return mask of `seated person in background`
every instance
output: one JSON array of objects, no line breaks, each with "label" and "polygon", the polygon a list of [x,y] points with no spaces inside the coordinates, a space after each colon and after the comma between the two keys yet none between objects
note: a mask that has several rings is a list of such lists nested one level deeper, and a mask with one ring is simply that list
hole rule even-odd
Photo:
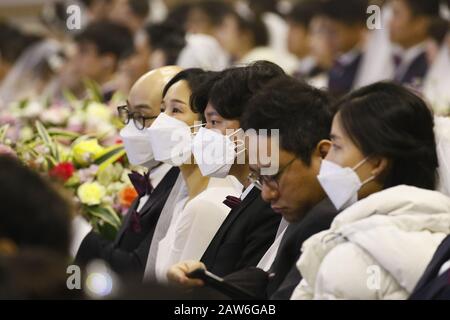
[{"label": "seated person in background", "polygon": [[[240,124],[240,120],[249,99],[269,81],[284,74],[281,68],[271,63],[262,61],[249,66],[229,69],[224,71],[193,93],[193,102],[196,109],[203,114],[206,120],[206,129],[202,129],[193,141],[194,151],[194,156],[203,174],[208,176],[223,177],[229,174],[235,176],[245,188],[239,200],[234,198],[235,202],[227,201],[232,209],[220,227],[200,260],[208,270],[219,276],[223,276],[246,267],[255,266],[273,242],[280,223],[281,216],[277,214],[270,208],[270,204],[264,202],[260,195],[260,190],[249,181],[248,176],[250,172],[248,148],[244,143],[234,152],[230,151],[231,155],[226,159],[227,155],[222,153],[224,158],[214,158],[214,152],[221,154],[219,150],[225,149],[225,139],[234,140],[244,136]],[[170,270],[184,267],[184,261],[174,266]],[[235,159],[231,165],[230,160],[234,153]],[[211,162],[218,160],[216,165],[211,166]],[[245,156],[235,154],[247,152]],[[213,142],[215,146],[211,148]]]},{"label": "seated person in background", "polygon": [[295,68],[296,61],[285,53],[269,47],[269,36],[267,28],[263,21],[259,17],[251,16],[244,16],[234,11],[230,11],[223,16],[217,29],[215,36],[223,48],[231,57],[232,63],[237,64],[246,64],[260,60],[266,60],[277,64],[281,66],[285,72],[289,74],[293,72]]},{"label": "seated person in background", "polygon": [[359,74],[363,53],[362,49],[367,31],[366,21],[367,19],[366,12],[368,4],[368,0],[349,0],[345,1],[335,0],[325,0],[321,5],[320,14],[327,20],[328,40],[331,50],[334,54],[334,60],[331,68],[328,72],[328,88],[331,93],[336,96],[341,96],[351,91]]},{"label": "seated person in background", "polygon": [[[143,75],[148,71],[160,68],[164,66],[168,66],[175,65],[181,50],[186,46],[185,34],[183,30],[175,24],[167,23],[161,23],[157,24],[150,24],[136,34],[134,38],[134,49],[132,53],[124,59],[120,66],[118,76],[123,79],[124,85],[133,84]],[[126,86],[123,91],[127,90]]]},{"label": "seated person in background", "polygon": [[232,6],[224,2],[217,1],[213,0],[201,0],[203,1],[198,1],[192,4],[188,11],[187,15],[187,19],[185,24],[185,28],[188,33],[197,33],[209,35],[214,37],[217,28],[224,15],[233,10]]},{"label": "seated person in background", "polygon": [[109,101],[116,89],[114,82],[114,77],[118,69],[119,64],[122,58],[133,50],[133,40],[132,35],[129,30],[121,25],[106,21],[100,21],[89,25],[75,37],[76,48],[69,61],[64,67],[60,76],[60,90],[68,89],[79,98],[83,98],[85,94],[84,80],[91,80],[97,83],[101,88],[105,101]]},{"label": "seated person in background", "polygon": [[[261,190],[262,199],[269,203],[274,211],[282,215],[290,224],[271,249],[275,253],[268,263],[268,273],[261,269],[247,268],[225,276],[226,280],[240,286],[255,295],[259,299],[267,299],[276,292],[280,298],[288,299],[301,278],[296,269],[295,264],[298,259],[302,242],[314,234],[328,228],[336,214],[336,210],[328,199],[324,199],[325,195],[317,179],[322,158],[326,156],[330,143],[328,139],[332,120],[331,99],[322,91],[311,87],[290,77],[285,77],[272,82],[251,97],[241,119],[242,129],[275,129],[279,130],[280,146],[272,141],[270,135],[258,137],[262,145],[273,146],[268,153],[269,157],[279,151],[278,173],[270,176],[259,176],[260,165],[255,166],[252,180]],[[180,268],[173,268],[168,278],[187,287],[201,286],[203,282],[186,277],[187,273],[199,268],[199,262],[185,264]],[[282,287],[283,294],[277,292]],[[292,269],[296,274],[290,275]],[[273,273],[274,277],[268,277]]]},{"label": "seated person in background", "polygon": [[392,0],[392,6],[393,14],[390,23],[390,40],[399,47],[393,57],[395,66],[395,75],[394,80],[402,84],[411,85],[418,88],[422,88],[422,82],[428,71],[430,64],[427,57],[427,41],[433,21],[439,17],[440,4],[440,0],[430,0],[426,1],[418,0]]},{"label": "seated person in background", "polygon": [[343,98],[337,105],[338,112],[334,118],[331,133],[333,145],[322,165],[318,179],[334,206],[348,208],[336,217],[329,229],[313,236],[304,243],[297,266],[303,279],[294,292],[291,299],[406,299],[411,293],[439,244],[450,231],[450,198],[435,191],[438,162],[437,158],[433,116],[424,101],[403,87],[390,83],[377,83],[358,90]]},{"label": "seated person in background", "polygon": [[135,0],[114,0],[111,10],[108,13],[108,18],[114,22],[125,26],[129,29],[132,34],[136,34],[143,27],[146,22],[150,12],[150,8],[149,1]]},{"label": "seated person in background", "polygon": [[298,59],[298,66],[293,75],[294,77],[307,80],[308,79],[314,77],[323,72],[322,68],[318,64],[318,63],[311,53],[310,43],[311,39],[311,22],[313,18],[319,11],[319,7],[316,1],[312,0],[308,0],[297,3],[290,12],[287,18],[289,27],[288,32],[288,37],[287,39],[289,52],[295,55]]},{"label": "seated person in background", "polygon": [[148,137],[147,128],[151,126],[154,120],[160,113],[160,107],[162,99],[162,92],[165,86],[181,69],[177,67],[166,67],[149,72],[139,79],[132,88],[126,106],[120,107],[119,114],[127,126],[120,132],[130,164],[145,167],[148,171],[144,176],[132,179],[139,195],[130,208],[114,241],[109,241],[93,231],[86,235],[80,246],[77,254],[76,261],[83,265],[94,259],[102,259],[108,263],[112,270],[121,275],[133,276],[141,281],[142,278],[153,234],[163,207],[178,176],[179,170],[169,165],[155,161],[153,153]]},{"label": "seated person in background", "polygon": [[200,69],[186,69],[175,76],[164,88],[163,95],[162,112],[149,129],[149,138],[155,155],[155,159],[179,167],[182,178],[187,188],[187,195],[170,214],[171,219],[167,227],[165,236],[157,243],[152,243],[152,247],[157,244],[156,257],[149,255],[146,279],[156,276],[158,280],[165,281],[168,268],[174,264],[187,259],[200,259],[217,230],[231,209],[222,203],[228,195],[239,197],[242,192],[242,186],[237,179],[231,176],[224,178],[210,178],[202,176],[200,169],[191,159],[191,147],[193,130],[201,125],[201,116],[193,107],[191,101],[191,94],[214,73],[204,71]]}]

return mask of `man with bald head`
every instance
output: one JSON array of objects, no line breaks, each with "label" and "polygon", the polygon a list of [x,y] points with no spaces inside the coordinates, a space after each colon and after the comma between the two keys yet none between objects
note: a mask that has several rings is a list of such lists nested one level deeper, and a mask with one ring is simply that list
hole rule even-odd
[{"label": "man with bald head", "polygon": [[114,271],[120,275],[141,280],[143,275],[148,254],[154,231],[163,207],[179,174],[179,169],[166,164],[159,163],[154,160],[152,150],[147,135],[147,129],[159,114],[162,101],[162,91],[171,78],[181,71],[180,67],[170,66],[154,70],[141,77],[132,87],[126,105],[118,108],[120,116],[126,125],[120,134],[123,140],[126,152],[130,163],[147,168],[147,173],[142,176],[134,174],[130,177],[139,195],[132,205],[124,219],[123,224],[116,237],[113,241],[104,238],[93,230],[82,241],[76,257],[76,263],[83,265],[94,259],[101,259],[107,262]]}]

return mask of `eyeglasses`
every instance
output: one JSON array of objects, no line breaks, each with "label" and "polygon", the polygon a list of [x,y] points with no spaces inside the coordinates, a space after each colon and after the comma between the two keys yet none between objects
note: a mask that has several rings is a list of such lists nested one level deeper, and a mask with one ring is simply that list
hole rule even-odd
[{"label": "eyeglasses", "polygon": [[291,161],[282,168],[279,170],[277,174],[268,176],[269,175],[262,175],[258,172],[251,172],[248,177],[248,178],[252,184],[253,183],[259,190],[262,190],[264,184],[268,186],[269,188],[273,190],[277,190],[279,187],[279,181],[281,178],[283,174],[288,168],[296,159],[296,157],[294,157]]},{"label": "eyeglasses", "polygon": [[128,108],[128,106],[124,105],[125,106],[121,106],[117,107],[118,113],[121,120],[125,125],[129,124],[130,120],[132,119],[135,125],[138,129],[139,130],[144,130],[145,127],[146,129],[146,122],[157,118],[157,116],[149,117],[143,116],[142,114],[134,112],[130,112]]}]

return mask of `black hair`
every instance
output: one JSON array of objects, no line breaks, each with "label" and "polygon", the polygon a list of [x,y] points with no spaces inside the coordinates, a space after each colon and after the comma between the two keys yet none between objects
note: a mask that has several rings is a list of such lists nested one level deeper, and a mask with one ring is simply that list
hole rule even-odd
[{"label": "black hair", "polygon": [[181,51],[186,45],[185,33],[183,29],[176,24],[169,22],[162,22],[164,23],[151,24],[146,26],[145,28],[149,41],[150,46],[152,50],[158,49],[163,51],[166,57],[165,65],[171,65],[175,64]]},{"label": "black hair", "polygon": [[190,11],[194,4],[189,2],[187,3],[180,3],[170,10],[166,19],[165,22],[170,22],[184,27],[186,24],[188,17],[188,15]]},{"label": "black hair", "polygon": [[250,32],[253,37],[253,43],[255,47],[262,46],[267,46],[269,42],[269,35],[268,30],[265,24],[261,18],[256,16],[252,16],[244,17],[239,14],[236,11],[228,12],[228,16],[233,16],[237,22],[239,30],[244,31]]},{"label": "black hair", "polygon": [[197,91],[193,92],[192,99],[192,105],[203,115],[209,101],[211,102],[218,114],[226,119],[240,119],[244,111],[246,105],[250,98],[267,83],[277,77],[284,76],[285,74],[282,68],[275,64],[267,61],[258,61],[244,67],[236,67],[225,70],[219,73],[214,77],[210,77],[209,80],[204,82]]},{"label": "black hair", "polygon": [[225,16],[233,11],[233,7],[227,3],[215,0],[203,0],[193,4],[191,9],[198,9],[202,11],[207,15],[209,23],[214,26],[218,26]]},{"label": "black hair", "polygon": [[85,30],[75,36],[75,40],[78,42],[87,42],[95,45],[99,54],[101,55],[108,54],[113,54],[116,58],[118,60],[124,57],[128,54],[133,51],[134,46],[133,41],[133,37],[130,31],[126,27],[116,23],[108,21],[100,21],[98,22],[94,22],[88,25]]},{"label": "black hair", "polygon": [[69,290],[67,286],[67,281],[68,277],[67,270],[68,265],[67,257],[49,250],[37,249],[34,248],[21,250],[13,255],[0,255],[0,299],[40,300],[55,299],[81,299],[85,298],[83,290]]},{"label": "black hair", "polygon": [[449,33],[450,29],[450,25],[448,21],[444,19],[439,17],[434,17],[436,18],[432,18],[429,26],[428,33],[431,39],[433,39],[439,46],[443,44],[448,33]]},{"label": "black hair", "polygon": [[10,63],[14,63],[26,49],[27,49],[41,40],[38,36],[26,34],[17,28],[5,22],[0,22],[0,48],[1,58]]},{"label": "black hair", "polygon": [[17,160],[9,156],[0,156],[0,202],[2,206],[0,217],[0,238],[10,239],[20,248],[41,248],[51,250],[67,257],[70,239],[70,220],[71,208],[69,203],[45,180],[35,172],[26,167]]},{"label": "black hair", "polygon": [[241,126],[244,130],[253,129],[257,130],[264,129],[279,129],[281,147],[285,150],[293,153],[307,165],[311,165],[311,157],[318,143],[324,139],[329,139],[333,114],[331,107],[331,98],[327,93],[319,89],[314,88],[307,84],[288,76],[284,76],[274,80],[251,98],[243,115],[241,122]]},{"label": "black hair", "polygon": [[[169,89],[175,84],[180,81],[187,81],[192,93],[193,92],[197,91],[202,85],[206,80],[207,82],[210,77],[214,77],[218,72],[206,71],[199,68],[189,68],[191,69],[186,69],[180,72],[171,79],[166,85],[163,90],[163,94],[162,95],[164,99]],[[192,94],[189,100],[191,109],[194,113],[198,113],[198,111],[192,104]],[[202,119],[203,117],[201,114],[200,116]]]},{"label": "black hair", "polygon": [[331,19],[350,26],[359,25],[366,25],[367,17],[368,0],[324,0],[320,6],[320,13],[325,16]]},{"label": "black hair", "polygon": [[133,13],[135,15],[141,18],[145,18],[149,15],[150,11],[150,8],[149,1],[137,0],[128,0],[128,5]]},{"label": "black hair", "polygon": [[439,17],[440,13],[440,4],[441,0],[404,0],[404,1],[411,11],[414,16],[420,16]]},{"label": "black hair", "polygon": [[313,17],[319,12],[320,4],[315,0],[306,0],[297,3],[294,5],[287,17],[288,20],[294,23],[302,26],[307,30]]},{"label": "black hair", "polygon": [[436,171],[438,164],[434,131],[434,122],[432,113],[423,100],[402,86],[393,83],[381,82],[359,89],[344,97],[337,105],[339,118],[343,129],[354,143],[359,147],[365,156],[380,156],[388,158],[392,163],[385,178],[384,187],[387,188],[403,184],[434,190],[436,181]]},{"label": "black hair", "polygon": [[247,0],[248,4],[251,9],[256,15],[260,15],[265,13],[268,12],[279,13],[278,10],[278,0]]}]

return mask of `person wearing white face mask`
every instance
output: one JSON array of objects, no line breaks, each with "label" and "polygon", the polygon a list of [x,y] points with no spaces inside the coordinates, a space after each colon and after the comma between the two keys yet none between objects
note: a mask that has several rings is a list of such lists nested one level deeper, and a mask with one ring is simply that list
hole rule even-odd
[{"label": "person wearing white face mask", "polygon": [[282,69],[276,65],[265,61],[261,61],[246,67],[227,69],[193,93],[193,102],[197,110],[201,112],[206,120],[206,128],[201,128],[193,140],[193,154],[202,174],[211,177],[224,177],[229,174],[234,176],[244,185],[244,191],[239,199],[229,199],[225,201],[232,209],[212,240],[200,261],[183,261],[171,267],[168,273],[168,279],[178,284],[184,284],[188,273],[198,268],[206,268],[211,272],[219,276],[223,276],[244,268],[256,266],[264,254],[273,242],[280,225],[281,217],[270,208],[270,204],[263,201],[261,197],[261,191],[252,184],[248,178],[250,171],[249,157],[244,140],[244,133],[240,126],[240,120],[249,99],[267,83],[277,77],[285,75]]},{"label": "person wearing white face mask", "polygon": [[433,129],[434,123],[432,114],[423,101],[403,87],[388,83],[377,83],[353,92],[338,103],[338,112],[334,119],[331,134],[333,145],[322,164],[318,179],[325,192],[336,207],[346,210],[337,215],[329,229],[313,236],[304,242],[297,266],[303,278],[290,299],[406,299],[411,293],[439,244],[450,231],[450,198],[436,191],[437,179],[438,157]]},{"label": "person wearing white face mask", "polygon": [[94,231],[83,235],[80,240],[81,244],[76,257],[77,262],[84,264],[94,259],[103,259],[110,265],[113,270],[121,275],[136,277],[140,280],[143,275],[151,240],[160,214],[164,205],[179,174],[178,168],[155,161],[146,130],[160,112],[163,88],[181,69],[177,67],[165,67],[147,73],[136,82],[131,91],[126,106],[119,107],[119,114],[126,125],[120,132],[129,161],[132,165],[145,167],[148,172],[143,177],[133,173],[133,183],[139,195],[131,206],[115,239],[111,241],[103,238]]},{"label": "person wearing white face mask", "polygon": [[173,264],[186,259],[199,259],[230,210],[222,201],[229,195],[238,197],[242,191],[242,185],[233,177],[229,176],[223,179],[203,177],[197,165],[191,162],[191,152],[192,136],[201,122],[200,114],[195,112],[190,103],[191,93],[208,77],[213,74],[205,72],[200,69],[186,69],[175,76],[166,86],[163,91],[162,113],[149,129],[149,138],[156,160],[178,166],[184,183],[188,192],[173,209],[165,215],[157,227],[158,232],[153,237],[145,274],[145,279],[155,279],[165,282],[167,269]]}]

